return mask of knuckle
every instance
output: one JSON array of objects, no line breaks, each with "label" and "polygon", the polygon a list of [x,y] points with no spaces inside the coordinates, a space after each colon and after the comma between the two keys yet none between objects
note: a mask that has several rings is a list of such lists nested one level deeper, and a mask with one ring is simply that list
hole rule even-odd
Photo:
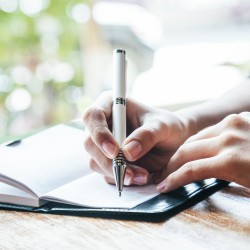
[{"label": "knuckle", "polygon": [[250,112],[248,112],[244,111],[246,112],[242,112],[238,115],[245,121],[245,126],[248,130],[250,126]]},{"label": "knuckle", "polygon": [[88,123],[88,130],[92,139],[96,142],[98,143],[102,142],[107,135],[107,128],[104,124],[103,122],[105,119],[105,115],[102,109],[100,108],[90,108],[84,115],[84,119],[85,123]]},{"label": "knuckle", "polygon": [[237,114],[231,114],[227,116],[223,119],[224,123],[229,125],[233,124],[235,119],[237,119]]},{"label": "knuckle", "polygon": [[224,166],[217,171],[216,172],[216,178],[224,180],[229,180],[234,182],[236,177],[235,173],[237,173],[237,168],[239,160],[239,155],[237,155],[229,151],[220,156],[220,162],[224,164],[221,165]]},{"label": "knuckle", "polygon": [[228,131],[224,133],[220,136],[222,146],[224,147],[228,147],[236,144],[240,142],[241,139],[239,135],[232,131]]},{"label": "knuckle", "polygon": [[145,136],[145,138],[148,138],[148,140],[156,141],[154,140],[160,136],[160,131],[162,131],[163,130],[165,125],[164,124],[162,121],[158,121],[156,122],[151,122],[149,126],[144,128],[143,132],[143,136]]},{"label": "knuckle", "polygon": [[229,127],[233,128],[240,129],[245,127],[246,123],[244,119],[241,115],[236,114],[232,114],[228,116],[227,116],[224,120],[226,126]]},{"label": "knuckle", "polygon": [[103,109],[99,107],[91,106],[91,107],[87,109],[83,115],[83,120],[86,125],[89,121],[99,121],[103,119],[104,117]]},{"label": "knuckle", "polygon": [[166,130],[168,127],[168,125],[164,122],[162,120],[158,119],[157,124],[154,126],[158,129],[156,129],[157,131],[160,130]]},{"label": "knuckle", "polygon": [[237,164],[238,166],[238,164],[240,160],[240,156],[236,153],[233,151],[232,153],[232,150],[229,150],[225,155],[225,165],[229,167],[227,168],[234,168]]},{"label": "knuckle", "polygon": [[93,108],[94,107],[91,107],[89,108],[84,112],[83,117],[83,122],[86,124],[89,120],[94,111]]},{"label": "knuckle", "polygon": [[90,136],[89,136],[84,140],[84,144],[83,145],[85,150],[88,152],[93,145],[93,142]]},{"label": "knuckle", "polygon": [[92,131],[92,135],[95,141],[100,144],[105,140],[107,133],[105,127],[101,126],[98,126],[94,127]]},{"label": "knuckle", "polygon": [[182,159],[186,154],[187,147],[190,146],[186,144],[182,144],[177,151],[176,156],[180,159]]},{"label": "knuckle", "polygon": [[176,184],[176,174],[174,173],[170,174],[164,181],[164,183],[170,185],[168,186],[172,186]]},{"label": "knuckle", "polygon": [[157,132],[155,128],[151,127],[144,129],[144,133],[145,135],[150,137],[154,137]]},{"label": "knuckle", "polygon": [[230,175],[231,177],[235,175],[235,170],[237,167],[240,159],[239,155],[236,154],[230,150],[227,151],[219,156],[219,161],[222,163],[220,168],[218,168],[216,172],[215,177],[219,179],[228,180]]},{"label": "knuckle", "polygon": [[183,167],[184,173],[184,178],[189,179],[195,179],[195,173],[193,164],[190,162],[186,163]]}]

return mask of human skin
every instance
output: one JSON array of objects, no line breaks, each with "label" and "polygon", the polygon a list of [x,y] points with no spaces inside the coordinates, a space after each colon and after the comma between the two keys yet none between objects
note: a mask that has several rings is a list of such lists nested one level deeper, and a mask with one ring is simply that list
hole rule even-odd
[{"label": "human skin", "polygon": [[[202,104],[174,112],[150,107],[140,104],[128,98],[127,103],[127,119],[128,135],[123,145],[123,151],[128,163],[125,178],[125,185],[143,185],[153,181],[158,184],[157,188],[161,192],[167,192],[176,188],[195,181],[213,177],[230,181],[234,181],[250,188],[250,155],[248,151],[250,147],[250,115],[241,111],[250,111],[250,83],[246,81],[218,98]],[[117,155],[119,148],[111,132],[112,128],[112,99],[110,93],[104,93],[98,99],[85,113],[83,119],[89,134],[84,144],[87,151],[91,155],[90,164],[91,169],[104,175],[107,182],[114,183],[112,168],[112,160]]]},{"label": "human skin", "polygon": [[[184,133],[184,125],[180,119],[172,113],[167,111],[153,108],[140,104],[130,99],[127,99],[127,118],[128,136],[124,143],[123,151],[124,155],[128,161],[125,178],[125,185],[135,184],[142,185],[151,181],[155,174],[162,170],[166,165],[170,158],[179,146],[185,141],[187,137]],[[91,169],[104,175],[109,183],[114,183],[112,167],[112,159],[116,157],[119,147],[110,131],[112,126],[112,100],[111,93],[103,93],[95,103],[84,115],[84,121],[90,136],[85,141],[85,148],[91,157],[90,164]]]},{"label": "human skin", "polygon": [[243,113],[230,115],[217,124],[204,129],[188,139],[185,143],[180,146],[177,151],[170,160],[167,167],[159,174],[159,179],[156,181],[162,181],[158,186],[158,190],[161,192],[167,192],[189,183],[208,178],[216,178],[238,183],[239,184],[250,188],[250,112],[245,112]]}]

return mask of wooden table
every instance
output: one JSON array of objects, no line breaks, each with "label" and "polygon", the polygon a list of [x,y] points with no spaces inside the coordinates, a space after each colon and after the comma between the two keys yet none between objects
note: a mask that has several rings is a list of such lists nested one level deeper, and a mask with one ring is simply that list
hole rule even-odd
[{"label": "wooden table", "polygon": [[218,249],[222,250],[227,249],[250,249],[250,190],[230,183],[230,186],[214,194],[205,200],[196,205],[161,223],[154,223],[116,220],[53,215],[37,214],[25,212],[0,211],[0,249],[127,249],[131,250],[148,249],[183,249],[187,250],[192,249]]}]

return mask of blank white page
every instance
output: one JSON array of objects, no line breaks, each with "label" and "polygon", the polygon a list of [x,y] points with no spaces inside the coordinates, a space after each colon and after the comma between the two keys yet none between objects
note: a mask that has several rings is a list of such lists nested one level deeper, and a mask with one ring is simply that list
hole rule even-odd
[{"label": "blank white page", "polygon": [[105,182],[104,178],[100,174],[93,173],[70,183],[62,187],[50,192],[41,198],[48,200],[89,207],[108,208],[132,208],[158,195],[158,193],[155,185],[136,186],[124,187],[121,197],[119,197],[116,187]]},{"label": "blank white page", "polygon": [[7,203],[9,203],[17,205],[34,206],[35,207],[39,206],[39,201],[38,197],[37,197],[12,186],[0,182],[0,202]]},{"label": "blank white page", "polygon": [[89,157],[83,147],[83,143],[85,135],[84,131],[64,125],[58,125],[24,139],[21,143],[15,146],[0,146],[0,175],[5,175],[26,185],[39,196],[40,196],[71,181],[75,180],[85,175],[91,171],[88,168]]}]

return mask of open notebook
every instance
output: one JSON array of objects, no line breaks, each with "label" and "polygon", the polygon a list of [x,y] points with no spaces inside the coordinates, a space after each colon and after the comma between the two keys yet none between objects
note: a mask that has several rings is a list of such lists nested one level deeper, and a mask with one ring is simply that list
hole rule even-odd
[{"label": "open notebook", "polygon": [[56,214],[79,216],[88,216],[95,217],[150,221],[161,221],[190,206],[195,204],[221,188],[225,187],[228,183],[224,181],[213,179],[192,183],[166,194],[158,194],[155,185],[124,187],[123,193],[121,198],[119,197],[115,186],[107,184],[104,180],[102,176],[95,173],[91,173],[88,167],[88,156],[84,150],[83,146],[83,142],[85,135],[85,131],[64,125],[58,125],[44,131],[29,137],[20,142],[8,145],[0,145],[0,209]]},{"label": "open notebook", "polygon": [[124,187],[122,197],[119,197],[115,186],[107,184],[101,175],[95,173],[91,173],[88,167],[88,156],[84,150],[83,145],[85,131],[65,125],[58,125],[27,138],[16,144],[0,146],[0,202],[31,207],[38,207],[50,201],[80,206],[99,208],[132,208],[158,195],[155,185],[131,187]]}]

